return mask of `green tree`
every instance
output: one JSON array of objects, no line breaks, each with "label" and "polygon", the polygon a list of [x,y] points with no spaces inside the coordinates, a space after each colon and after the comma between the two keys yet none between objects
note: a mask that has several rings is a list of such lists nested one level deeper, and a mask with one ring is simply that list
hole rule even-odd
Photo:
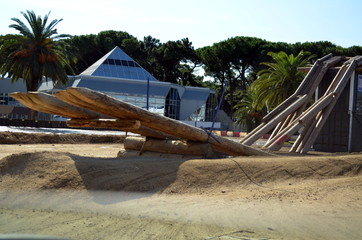
[{"label": "green tree", "polygon": [[[266,48],[269,47],[268,42],[259,38],[247,37],[234,37],[207,47],[196,50],[202,62],[206,74],[214,79],[216,85],[222,87],[226,81],[229,83],[225,92],[225,101],[223,105],[223,109],[229,116],[233,115],[234,106],[240,99],[240,95],[235,93],[239,90],[247,91],[246,90],[254,79],[247,77],[256,70],[261,59],[265,59],[262,56],[266,55]],[[222,88],[218,90],[222,93]]]},{"label": "green tree", "polygon": [[73,65],[73,69],[75,69],[77,74],[79,74],[98,60],[111,50],[116,46],[120,47],[129,55],[136,60],[140,60],[135,57],[140,56],[139,48],[140,50],[140,44],[138,40],[134,37],[126,32],[120,31],[106,30],[108,31],[100,31],[97,35],[91,34],[87,35],[73,36],[68,39],[63,40],[70,45],[74,47],[74,55],[77,57],[78,61],[77,63]]},{"label": "green tree", "polygon": [[237,124],[244,125],[246,128],[247,132],[249,132],[261,123],[262,118],[265,112],[264,109],[258,109],[257,105],[256,96],[255,92],[250,88],[246,91],[239,91],[239,97],[241,100],[235,105],[234,110],[235,108],[234,116],[237,120],[236,121]]},{"label": "green tree", "polygon": [[174,41],[169,41],[163,44],[162,44],[152,51],[152,57],[157,64],[154,72],[154,76],[161,81],[184,84],[187,85],[189,82],[196,81],[196,79],[191,77],[192,73],[198,64],[198,58],[193,47],[191,42],[186,38],[185,39]]},{"label": "green tree", "polygon": [[261,63],[267,67],[267,68],[258,72],[258,78],[251,85],[251,91],[255,92],[256,108],[260,110],[265,107],[269,110],[273,109],[282,102],[294,92],[304,77],[304,73],[303,73],[297,69],[300,67],[306,66],[314,56],[307,52],[301,51],[296,57],[292,54],[288,55],[283,51],[276,53],[270,52],[267,54],[273,58],[273,62]]},{"label": "green tree", "polygon": [[9,26],[20,32],[20,34],[7,35],[3,37],[3,43],[0,49],[0,53],[7,57],[0,67],[0,72],[3,76],[7,73],[11,75],[12,80],[16,81],[21,77],[26,83],[27,91],[36,91],[43,76],[51,78],[55,83],[58,82],[65,84],[68,80],[66,68],[70,69],[70,57],[67,51],[64,51],[64,42],[56,41],[69,36],[67,35],[58,35],[55,26],[63,19],[51,21],[48,25],[49,13],[42,18],[33,12],[28,10],[26,13],[20,12],[26,20],[29,26],[17,18],[11,18],[16,23]]}]

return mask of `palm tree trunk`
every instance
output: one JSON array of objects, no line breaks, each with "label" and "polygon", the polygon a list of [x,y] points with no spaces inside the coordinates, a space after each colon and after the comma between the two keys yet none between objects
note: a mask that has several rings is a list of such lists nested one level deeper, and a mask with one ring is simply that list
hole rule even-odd
[{"label": "palm tree trunk", "polygon": [[[26,81],[27,92],[33,91],[37,91],[38,89],[39,78],[35,77],[31,79]],[[38,112],[32,109],[30,109],[30,114],[29,119],[32,120],[36,120],[36,118],[38,114]]]}]

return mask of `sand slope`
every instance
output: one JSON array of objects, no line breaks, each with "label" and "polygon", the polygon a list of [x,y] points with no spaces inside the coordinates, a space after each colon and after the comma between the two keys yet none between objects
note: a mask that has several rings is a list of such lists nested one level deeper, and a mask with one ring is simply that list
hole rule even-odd
[{"label": "sand slope", "polygon": [[[41,145],[33,145],[33,150],[20,146],[1,145],[6,153],[0,161],[0,209],[0,233],[27,233],[48,234],[68,237],[74,239],[357,239],[362,236],[360,229],[362,225],[362,154],[295,157],[279,157],[267,158],[251,157],[216,159],[212,160],[150,157],[116,158],[117,145],[90,144],[86,145],[61,145],[53,144],[47,148]],[[19,149],[28,150],[22,153]]]}]

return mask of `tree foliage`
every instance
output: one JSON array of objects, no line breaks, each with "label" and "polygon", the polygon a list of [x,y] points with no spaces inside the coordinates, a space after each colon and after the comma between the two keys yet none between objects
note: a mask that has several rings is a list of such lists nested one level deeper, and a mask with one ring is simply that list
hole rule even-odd
[{"label": "tree foliage", "polygon": [[267,66],[267,68],[258,72],[258,77],[251,85],[251,90],[255,95],[255,105],[256,109],[261,109],[266,108],[270,110],[274,108],[282,102],[294,92],[303,79],[305,74],[297,69],[300,67],[306,66],[314,56],[307,52],[301,51],[296,57],[292,54],[289,55],[282,51],[277,53],[269,52],[268,55],[272,57],[273,61],[271,62],[264,62],[263,65]]},{"label": "tree foliage", "polygon": [[236,104],[234,108],[235,108],[234,118],[235,118],[237,124],[246,126],[247,133],[248,132],[249,132],[261,123],[261,121],[265,112],[265,109],[259,109],[257,105],[257,99],[256,92],[254,91],[249,87],[246,91],[239,91],[238,93],[241,100]]},{"label": "tree foliage", "polygon": [[[362,47],[358,46],[343,48],[327,41],[297,43],[271,42],[259,38],[238,36],[207,46],[195,50],[189,38],[162,43],[159,39],[146,35],[141,41],[127,32],[110,30],[94,34],[74,36],[58,35],[54,27],[63,19],[51,21],[48,25],[48,14],[42,19],[30,11],[22,13],[29,24],[30,28],[17,18],[12,19],[17,23],[9,26],[19,31],[21,35],[9,35],[0,37],[0,63],[2,74],[6,72],[11,73],[13,78],[24,77],[29,83],[29,89],[35,89],[42,75],[57,79],[61,82],[66,82],[64,67],[70,64],[71,68],[66,68],[66,73],[71,74],[74,68],[75,74],[79,74],[116,46],[120,47],[124,51],[157,79],[163,81],[175,83],[187,86],[203,86],[213,88],[220,95],[226,82],[225,97],[222,108],[232,117],[235,109],[237,114],[245,110],[247,101],[258,101],[258,106],[253,105],[254,110],[259,111],[264,107],[273,108],[281,99],[285,98],[300,80],[300,73],[294,72],[294,76],[297,80],[286,86],[275,80],[278,73],[271,73],[272,63],[276,59],[280,60],[284,68],[292,68],[299,60],[299,52],[310,52],[314,54],[307,59],[312,60],[329,54],[349,56],[362,55]],[[264,73],[274,77],[262,83],[260,79],[266,79]],[[278,53],[285,52],[283,56],[268,54],[270,52]],[[33,71],[23,69],[31,63]],[[75,56],[78,61],[70,61],[70,56]],[[288,82],[291,77],[284,75],[284,81]],[[284,86],[285,91],[277,93]],[[260,88],[258,95],[254,90]],[[30,46],[39,46],[38,50]],[[198,74],[202,68],[203,75]],[[47,59],[57,60],[52,62]]]},{"label": "tree foliage", "polygon": [[24,79],[28,91],[36,91],[43,76],[52,78],[56,82],[66,83],[68,80],[65,69],[70,66],[69,56],[67,45],[56,40],[67,37],[69,35],[58,35],[55,26],[63,19],[57,20],[53,20],[48,24],[49,14],[45,15],[43,19],[32,11],[27,11],[26,13],[22,12],[21,13],[28,23],[28,27],[24,22],[17,18],[11,18],[15,23],[8,26],[16,30],[20,33],[8,35],[2,37],[2,44],[0,50],[1,55],[5,56],[1,62],[0,73],[3,75],[7,73],[11,75],[12,80],[16,81],[20,78]]}]

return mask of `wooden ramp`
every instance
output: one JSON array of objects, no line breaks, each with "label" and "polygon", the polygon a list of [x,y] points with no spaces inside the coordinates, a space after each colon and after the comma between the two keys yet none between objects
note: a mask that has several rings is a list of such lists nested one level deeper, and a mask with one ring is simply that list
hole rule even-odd
[{"label": "wooden ramp", "polygon": [[[105,128],[117,129],[136,133],[149,138],[153,138],[153,144],[158,146],[162,146],[162,141],[167,140],[180,140],[189,142],[195,149],[195,143],[207,143],[213,152],[226,155],[237,156],[248,156],[252,155],[261,156],[271,156],[274,154],[222,137],[209,136],[211,135],[204,130],[164,116],[160,115],[121,101],[100,92],[84,88],[67,88],[66,90],[60,91],[53,95],[38,92],[20,93],[12,93],[11,96],[28,107],[37,111],[59,115],[69,118],[67,125],[71,127],[82,127]],[[154,143],[158,139],[160,145]],[[181,145],[178,143],[173,146]]]},{"label": "wooden ramp", "polygon": [[[263,118],[263,122],[251,132],[244,137],[240,142],[246,145],[251,145],[262,136],[272,130],[274,130],[262,149],[273,151],[279,150],[289,138],[299,130],[302,129],[290,152],[307,153],[310,149],[316,139],[328,117],[334,107],[355,69],[362,65],[362,57],[358,56],[348,59],[341,57],[334,57],[330,54],[317,60],[312,67],[294,94],[287,99],[267,115]],[[324,95],[308,107],[307,107],[313,95],[328,69],[342,62],[342,64]]]}]

